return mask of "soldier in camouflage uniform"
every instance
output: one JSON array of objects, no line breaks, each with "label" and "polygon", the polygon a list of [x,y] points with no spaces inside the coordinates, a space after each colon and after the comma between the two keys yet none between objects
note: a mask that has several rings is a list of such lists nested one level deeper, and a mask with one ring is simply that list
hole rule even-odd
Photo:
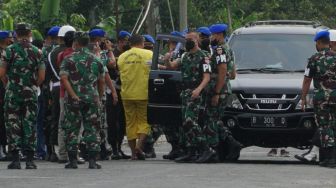
[{"label": "soldier in camouflage uniform", "polygon": [[27,156],[26,165],[26,169],[35,169],[37,168],[33,161],[35,148],[36,148],[36,139],[35,130],[37,111],[37,87],[43,82],[45,75],[45,63],[41,60],[42,54],[38,49],[29,42],[31,35],[31,30],[29,25],[23,23],[16,26],[17,42],[9,46],[2,52],[0,64],[0,79],[3,79],[7,74],[8,82],[6,88],[4,109],[5,111],[5,119],[8,144],[14,160],[8,165],[8,169],[21,169],[19,158],[19,151],[24,150]]},{"label": "soldier in camouflage uniform", "polygon": [[[3,80],[3,83],[1,79],[0,78],[0,161],[5,160],[7,156],[5,154],[7,142],[6,139],[6,131],[4,119],[4,107],[5,87],[4,83],[7,81]],[[0,31],[0,53],[7,47],[14,42],[13,41],[12,33],[8,31]]]},{"label": "soldier in camouflage uniform", "polygon": [[88,50],[89,37],[87,33],[79,32],[75,32],[74,42],[75,52],[63,60],[60,73],[62,82],[69,96],[65,102],[65,122],[64,126],[66,135],[66,144],[70,163],[65,165],[65,168],[78,168],[77,165],[78,138],[81,125],[83,122],[84,132],[83,139],[87,145],[87,149],[89,153],[89,169],[100,169],[101,165],[96,162],[97,155],[100,150],[100,116],[99,111],[101,103],[101,98],[103,94],[105,85],[105,73],[104,66],[99,58],[98,58]]},{"label": "soldier in camouflage uniform", "polygon": [[[336,82],[336,54],[329,49],[329,31],[320,31],[315,37],[317,53],[310,58],[305,73],[302,91],[302,107],[304,111],[307,102],[306,99],[312,80],[314,83],[314,95],[313,99],[315,119],[317,125],[321,143],[319,144],[323,151],[325,159],[320,164],[321,166],[332,167],[336,167],[336,145],[335,141],[336,131]],[[312,161],[316,146],[314,146],[311,152],[300,156],[296,156],[299,160],[308,161]]]},{"label": "soldier in camouflage uniform", "polygon": [[[210,83],[207,97],[206,102],[206,117],[204,123],[204,128],[203,130],[209,145],[216,150],[221,160],[227,159],[228,160],[238,158],[240,150],[240,145],[230,136],[230,132],[227,127],[225,127],[222,121],[223,113],[225,110],[231,89],[230,82],[229,84],[230,77],[235,75],[234,66],[234,58],[232,50],[225,44],[225,38],[226,34],[227,26],[226,24],[215,24],[210,27],[210,31],[212,32],[212,40],[213,52],[211,60],[211,65],[213,72]],[[226,142],[225,146],[230,148],[230,151],[226,151],[230,154],[227,156],[223,156],[223,147],[225,142]]]},{"label": "soldier in camouflage uniform", "polygon": [[[210,76],[211,70],[209,56],[207,52],[201,50],[198,45],[199,41],[198,33],[191,32],[186,35],[186,42],[185,46],[187,51],[182,57],[180,65],[181,69],[183,89],[181,93],[182,106],[183,132],[186,138],[186,143],[187,153],[180,157],[175,159],[176,162],[193,162],[199,159],[202,159],[202,162],[207,162],[212,157],[214,153],[209,148],[205,141],[206,141],[199,124],[199,116],[203,97],[202,97],[204,88],[205,88],[210,80]],[[201,156],[196,156],[198,151]]]},{"label": "soldier in camouflage uniform", "polygon": [[110,76],[108,72],[107,66],[115,66],[116,62],[115,58],[112,51],[110,41],[106,40],[105,39],[106,32],[101,29],[94,29],[89,32],[90,39],[89,50],[102,60],[104,66],[105,72],[106,91],[102,97],[101,114],[101,141],[102,139],[101,147],[101,151],[100,155],[101,159],[108,159],[112,153],[112,148],[108,141],[108,126],[106,110],[107,108],[107,94],[111,94],[113,98],[112,104],[108,104],[114,106],[118,101],[118,96],[114,87]]}]

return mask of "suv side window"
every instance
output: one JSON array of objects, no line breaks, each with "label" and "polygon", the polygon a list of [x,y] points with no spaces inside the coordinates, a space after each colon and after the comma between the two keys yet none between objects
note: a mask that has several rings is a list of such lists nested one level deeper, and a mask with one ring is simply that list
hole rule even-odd
[{"label": "suv side window", "polygon": [[159,35],[155,46],[153,59],[152,70],[163,70],[176,71],[180,70],[172,67],[171,66],[171,62],[178,61],[178,60],[182,55],[184,51],[184,40],[185,39],[176,37],[170,36],[163,37]]}]

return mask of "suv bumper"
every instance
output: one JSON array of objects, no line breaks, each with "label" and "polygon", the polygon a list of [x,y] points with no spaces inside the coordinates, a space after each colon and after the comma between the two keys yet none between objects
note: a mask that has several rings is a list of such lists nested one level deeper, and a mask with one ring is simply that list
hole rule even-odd
[{"label": "suv bumper", "polygon": [[[226,111],[223,120],[225,125],[229,127],[233,134],[235,138],[242,142],[245,146],[249,146],[254,145],[262,147],[287,147],[289,146],[299,148],[305,147],[311,145],[311,140],[316,130],[316,125],[314,120],[314,116],[313,112],[303,112],[283,113],[279,114],[275,113],[256,113],[242,112]],[[253,117],[261,118],[265,117],[284,118],[286,119],[286,126],[277,127],[257,126],[252,125],[252,119]]]}]

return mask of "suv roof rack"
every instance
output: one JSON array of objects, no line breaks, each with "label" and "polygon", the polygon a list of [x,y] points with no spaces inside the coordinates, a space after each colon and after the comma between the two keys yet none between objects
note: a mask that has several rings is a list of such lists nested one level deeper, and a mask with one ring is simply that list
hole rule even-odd
[{"label": "suv roof rack", "polygon": [[259,21],[251,22],[245,25],[245,27],[250,27],[260,25],[298,25],[311,26],[315,28],[322,26],[322,24],[320,22],[314,21],[295,20],[267,20],[265,21]]}]

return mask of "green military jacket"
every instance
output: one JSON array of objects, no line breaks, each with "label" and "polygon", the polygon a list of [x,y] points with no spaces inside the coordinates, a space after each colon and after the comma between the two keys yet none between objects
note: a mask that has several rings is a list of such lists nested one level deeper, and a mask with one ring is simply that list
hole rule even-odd
[{"label": "green military jacket", "polygon": [[75,92],[80,99],[85,102],[97,102],[99,97],[98,90],[98,82],[97,82],[100,78],[104,78],[105,75],[104,66],[100,59],[96,56],[90,52],[88,48],[84,48],[76,50],[72,55],[65,58],[62,62],[60,70],[60,75],[67,75],[70,83]]},{"label": "green military jacket", "polygon": [[211,73],[210,59],[209,58],[210,56],[208,52],[200,50],[199,50],[195,53],[186,52],[182,55],[181,59],[180,64],[182,79],[182,83],[185,84],[185,88],[193,89],[195,88],[202,82],[203,78],[203,73]]},{"label": "green military jacket", "polygon": [[24,41],[17,42],[7,47],[1,54],[0,67],[5,67],[7,71],[8,83],[6,89],[6,94],[5,98],[8,99],[14,97],[14,96],[21,100],[33,100],[37,99],[37,90],[38,70],[45,70],[45,64],[42,59],[42,54],[37,47],[36,47],[26,40]]},{"label": "green military jacket", "polygon": [[[227,68],[228,72],[232,71],[234,67],[234,58],[232,50],[226,45],[224,44],[222,45],[220,45],[214,48],[213,53],[211,59],[211,65],[213,72],[209,86],[211,91],[212,90],[213,90],[217,82],[218,70],[217,66],[221,64],[227,64]],[[231,87],[230,82],[228,77],[226,77],[225,84],[220,93],[222,94],[227,93],[231,93]]]},{"label": "green military jacket", "polygon": [[329,104],[336,104],[336,54],[329,49],[324,49],[319,52],[315,54],[309,59],[308,64],[305,71],[305,76],[313,79],[314,89],[314,96],[313,98],[314,104],[328,103]]}]

